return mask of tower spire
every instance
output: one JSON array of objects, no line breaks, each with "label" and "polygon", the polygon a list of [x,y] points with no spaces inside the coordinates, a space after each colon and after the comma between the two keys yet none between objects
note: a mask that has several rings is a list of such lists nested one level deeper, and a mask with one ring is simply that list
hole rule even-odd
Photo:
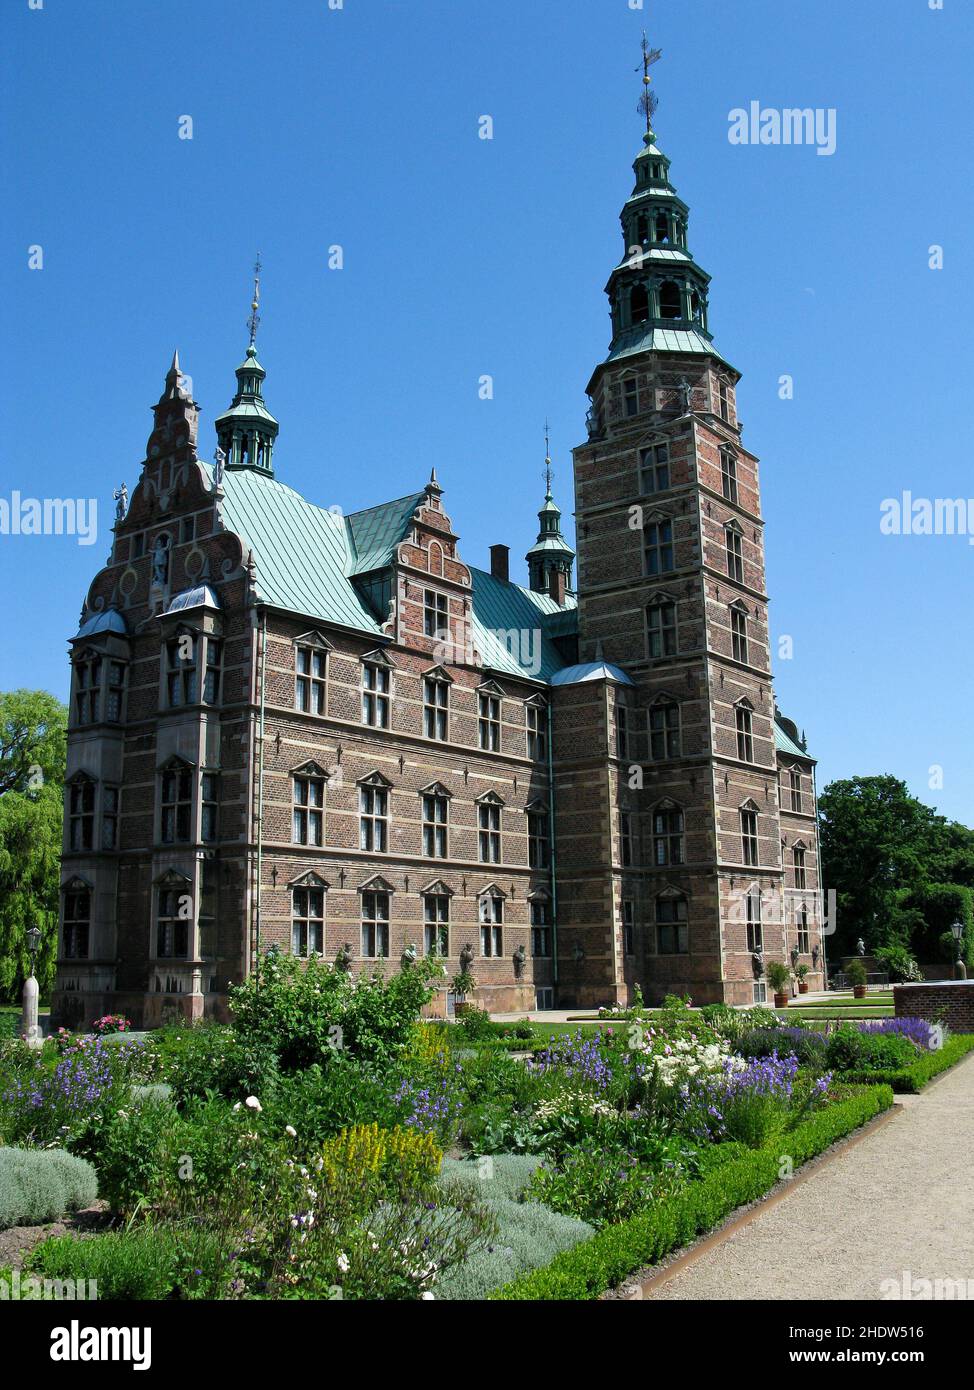
[{"label": "tower spire", "polygon": [[247,325],[249,332],[249,347],[255,347],[257,329],[260,323],[259,304],[260,277],[262,269],[260,254],[258,251],[254,267],[254,288],[250,314],[247,321]]},{"label": "tower spire", "polygon": [[540,525],[537,541],[526,554],[529,572],[529,585],[534,592],[548,593],[563,605],[565,592],[571,587],[571,576],[574,554],[561,532],[561,511],[553,500],[551,484],[554,472],[550,455],[550,443],[549,424],[545,420],[545,464],[543,475],[547,486],[544,503],[538,514]]},{"label": "tower spire", "polygon": [[645,29],[642,35],[642,53],[643,89],[638,106],[639,111],[645,115],[647,136],[653,137],[652,120],[658,105],[658,99],[651,89],[651,82],[650,69],[662,58],[662,50],[650,48]]}]

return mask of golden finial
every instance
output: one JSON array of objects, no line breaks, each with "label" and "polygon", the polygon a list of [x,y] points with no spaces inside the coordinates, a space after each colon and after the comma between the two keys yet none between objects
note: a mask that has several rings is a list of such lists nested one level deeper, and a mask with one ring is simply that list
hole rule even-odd
[{"label": "golden finial", "polygon": [[259,299],[260,276],[262,269],[262,265],[259,252],[254,267],[254,289],[250,315],[247,322],[250,335],[250,346],[255,347],[257,329],[260,322],[260,317],[258,312]]},{"label": "golden finial", "polygon": [[651,83],[650,68],[662,58],[662,50],[656,49],[650,49],[646,33],[643,30],[642,41],[642,49],[643,89],[638,106],[639,111],[645,115],[647,133],[652,135],[652,119],[658,106],[658,99],[651,89]]}]

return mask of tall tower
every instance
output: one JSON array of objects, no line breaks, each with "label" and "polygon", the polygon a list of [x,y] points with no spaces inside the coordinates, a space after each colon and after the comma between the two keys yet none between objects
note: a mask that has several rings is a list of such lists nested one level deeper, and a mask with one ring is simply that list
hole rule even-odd
[{"label": "tall tower", "polygon": [[[782,868],[763,538],[757,459],[744,447],[734,398],[739,374],[718,352],[709,327],[709,279],[688,250],[689,211],[670,181],[670,161],[656,143],[652,97],[646,102],[647,130],[634,164],[635,186],[621,213],[623,252],[607,283],[612,335],[609,350],[589,381],[589,439],[575,451],[580,660],[620,667],[633,683],[607,685],[606,752],[611,763],[606,852],[612,880],[613,934],[588,960],[593,998],[601,975],[622,999],[637,981],[651,997],[685,989],[696,999],[748,1003],[762,996],[760,951],[785,959],[788,945],[783,924],[760,930],[761,907],[782,893]],[[653,55],[646,50],[646,92]]]},{"label": "tall tower", "polygon": [[258,257],[254,270],[254,292],[248,325],[250,340],[244,362],[236,369],[237,391],[228,410],[215,421],[218,443],[225,459],[225,467],[232,469],[249,468],[273,477],[272,454],[279,428],[278,422],[267,409],[262,396],[262,384],[267,375],[256,356],[256,334],[260,319],[258,313],[261,262]]}]

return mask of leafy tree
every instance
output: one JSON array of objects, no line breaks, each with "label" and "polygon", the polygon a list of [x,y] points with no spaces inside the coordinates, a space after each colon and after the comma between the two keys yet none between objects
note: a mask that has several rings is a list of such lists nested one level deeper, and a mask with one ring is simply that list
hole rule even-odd
[{"label": "leafy tree", "polygon": [[958,823],[950,822],[910,794],[904,782],[891,776],[870,776],[832,782],[820,797],[822,863],[825,886],[837,892],[836,954],[850,953],[860,935],[871,953],[882,947],[901,947],[922,961],[946,960],[942,939],[954,920],[964,920],[971,941],[971,890],[974,886],[974,831]]},{"label": "leafy tree", "polygon": [[63,786],[66,764],[66,710],[52,695],[42,691],[21,690],[0,693],[0,997],[16,1003],[30,962],[25,933],[34,924],[43,932],[37,960],[37,974],[43,998],[52,988],[56,955],[60,856],[63,813]]}]

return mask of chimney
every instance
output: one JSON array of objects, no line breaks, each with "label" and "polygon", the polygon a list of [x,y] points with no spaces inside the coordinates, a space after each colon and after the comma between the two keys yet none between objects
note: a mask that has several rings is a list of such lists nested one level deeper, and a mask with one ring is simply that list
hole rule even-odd
[{"label": "chimney", "polygon": [[491,569],[491,577],[509,583],[509,546],[502,544],[495,544],[490,547]]},{"label": "chimney", "polygon": [[564,607],[565,603],[566,589],[566,578],[565,573],[561,570],[556,569],[551,571],[549,579],[549,594],[560,607]]}]

